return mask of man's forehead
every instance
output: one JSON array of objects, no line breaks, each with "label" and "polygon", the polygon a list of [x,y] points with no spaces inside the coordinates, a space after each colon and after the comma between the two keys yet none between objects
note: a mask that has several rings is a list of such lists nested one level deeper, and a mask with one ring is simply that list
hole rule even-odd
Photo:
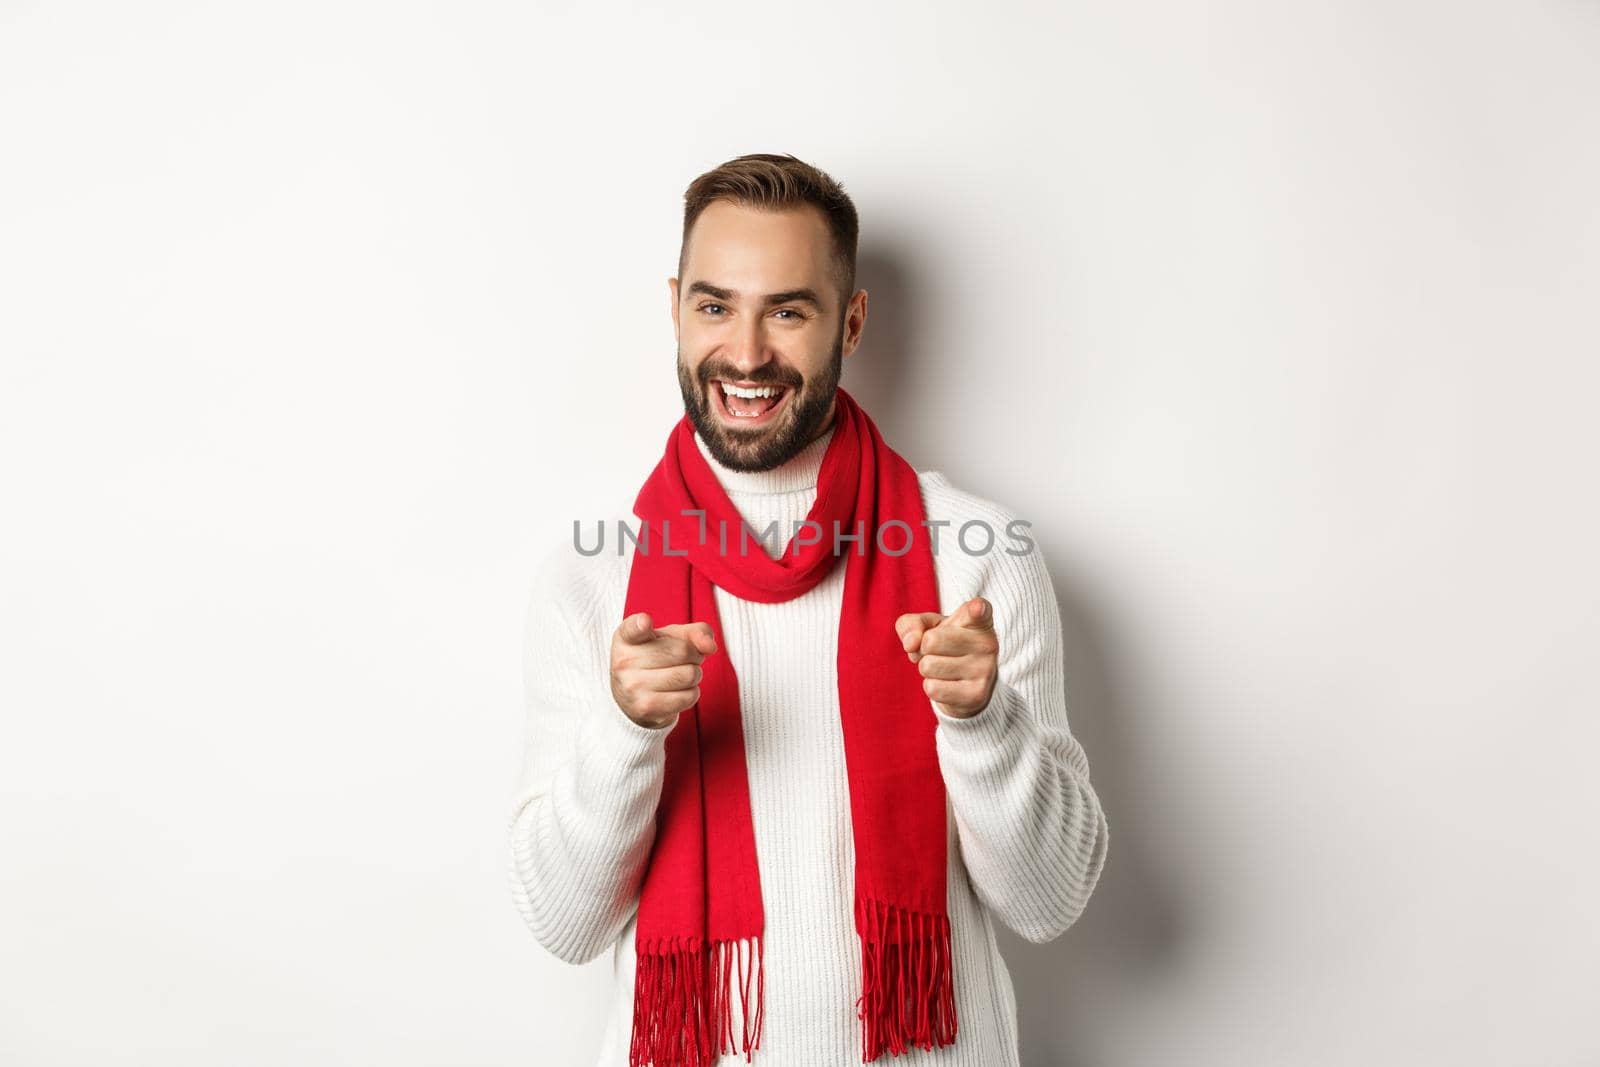
[{"label": "man's forehead", "polygon": [[778,209],[741,207],[718,201],[709,206],[695,221],[688,236],[687,251],[690,257],[709,257],[719,260],[755,260],[776,257],[792,260],[797,255],[825,261],[831,251],[832,239],[825,220],[817,210],[809,205]]},{"label": "man's forehead", "polygon": [[718,200],[709,205],[693,225],[682,262],[684,295],[698,292],[728,301],[759,301],[773,303],[791,299],[808,300],[821,308],[837,268],[831,234],[820,211],[810,204],[768,209]]}]

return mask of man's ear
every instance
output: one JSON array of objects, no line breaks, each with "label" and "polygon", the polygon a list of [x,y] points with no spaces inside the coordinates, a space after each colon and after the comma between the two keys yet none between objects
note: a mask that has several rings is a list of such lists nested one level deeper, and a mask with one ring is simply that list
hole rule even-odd
[{"label": "man's ear", "polygon": [[671,311],[675,340],[679,338],[679,302],[678,298],[679,282],[678,277],[670,277],[668,281],[671,303]]},{"label": "man's ear", "polygon": [[842,355],[847,357],[855,351],[863,333],[867,314],[868,292],[864,289],[858,289],[847,305],[843,332]]}]

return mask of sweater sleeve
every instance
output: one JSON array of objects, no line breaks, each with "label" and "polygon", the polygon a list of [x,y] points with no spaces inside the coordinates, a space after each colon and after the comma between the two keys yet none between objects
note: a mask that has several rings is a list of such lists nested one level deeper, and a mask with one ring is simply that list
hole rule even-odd
[{"label": "sweater sleeve", "polygon": [[1108,852],[1108,826],[1092,784],[1085,752],[1069,730],[1064,697],[1063,647],[1059,605],[1037,543],[1023,556],[996,550],[977,593],[992,603],[999,646],[998,679],[989,704],[977,715],[964,719],[946,715],[935,706],[937,751],[956,823],[961,853],[977,895],[1011,930],[1032,943],[1045,943],[1063,934],[1081,915],[1098,880]]},{"label": "sweater sleeve", "polygon": [[655,729],[634,722],[614,703],[609,684],[610,633],[621,620],[602,619],[604,599],[594,587],[596,562],[565,548],[547,555],[533,584],[524,631],[525,726],[522,766],[509,820],[510,847],[507,872],[516,908],[539,943],[558,958],[575,965],[592,961],[616,941],[636,907],[643,873],[654,838],[656,809],[663,783],[666,737],[677,724]]}]

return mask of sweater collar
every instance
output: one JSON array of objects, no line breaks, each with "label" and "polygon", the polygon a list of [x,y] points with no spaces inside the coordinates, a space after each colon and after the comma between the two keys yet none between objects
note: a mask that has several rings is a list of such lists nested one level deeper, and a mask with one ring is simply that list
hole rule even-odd
[{"label": "sweater collar", "polygon": [[777,468],[761,471],[740,471],[726,467],[715,458],[697,430],[693,435],[695,442],[710,468],[726,492],[770,495],[816,489],[823,458],[835,429],[833,424],[826,431]]}]

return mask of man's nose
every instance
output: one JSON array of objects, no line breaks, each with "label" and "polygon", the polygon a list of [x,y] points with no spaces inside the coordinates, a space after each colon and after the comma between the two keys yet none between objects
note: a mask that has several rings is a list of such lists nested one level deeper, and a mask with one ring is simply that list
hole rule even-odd
[{"label": "man's nose", "polygon": [[753,319],[741,327],[731,354],[731,363],[743,375],[747,375],[771,361],[771,355],[766,344],[766,338],[761,319]]}]

